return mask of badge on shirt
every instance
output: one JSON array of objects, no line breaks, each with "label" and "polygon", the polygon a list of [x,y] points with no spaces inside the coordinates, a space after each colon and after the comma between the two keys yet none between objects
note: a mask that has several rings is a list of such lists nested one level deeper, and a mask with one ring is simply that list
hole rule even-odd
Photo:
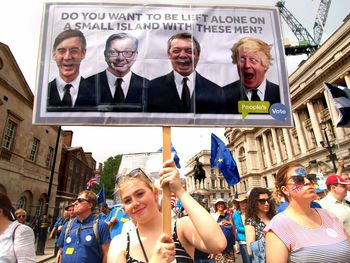
[{"label": "badge on shirt", "polygon": [[66,249],[66,254],[70,255],[73,254],[74,250],[74,248],[70,248],[72,247]]}]

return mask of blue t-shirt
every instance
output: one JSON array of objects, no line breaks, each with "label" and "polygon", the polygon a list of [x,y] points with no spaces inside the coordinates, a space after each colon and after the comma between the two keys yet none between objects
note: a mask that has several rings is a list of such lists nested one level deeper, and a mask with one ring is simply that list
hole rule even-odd
[{"label": "blue t-shirt", "polygon": [[[286,201],[282,203],[278,206],[277,211],[277,213],[283,212],[288,206],[289,205],[288,201]],[[310,203],[310,207],[313,208],[322,208],[320,204],[314,201],[313,201]]]},{"label": "blue t-shirt", "polygon": [[123,211],[121,207],[114,207],[110,212],[105,221],[109,222],[110,221],[116,216],[117,220],[114,224],[110,232],[111,239],[117,235],[121,233],[124,223],[130,220],[128,216],[127,215],[123,213]]},{"label": "blue t-shirt", "polygon": [[62,262],[67,263],[90,263],[101,262],[102,256],[101,245],[106,244],[110,242],[110,237],[109,233],[108,226],[103,220],[98,220],[99,245],[97,242],[93,229],[93,225],[95,218],[93,214],[91,214],[81,222],[76,218],[72,219],[74,220],[66,237],[65,238],[65,234],[68,223],[65,224],[63,228],[60,236],[57,242],[57,247],[62,248]]},{"label": "blue t-shirt", "polygon": [[99,219],[106,221],[106,219],[109,215],[110,211],[106,216],[103,212],[100,212],[99,215]]}]

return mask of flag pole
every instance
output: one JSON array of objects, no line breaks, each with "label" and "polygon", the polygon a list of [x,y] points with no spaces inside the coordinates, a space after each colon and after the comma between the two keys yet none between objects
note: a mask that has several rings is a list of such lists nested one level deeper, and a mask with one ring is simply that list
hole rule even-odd
[{"label": "flag pole", "polygon": [[[163,224],[163,232],[168,235],[171,236],[171,195],[169,186],[165,186],[164,188],[163,186],[162,202]],[[169,126],[163,126],[162,130],[163,138],[163,162],[171,158],[171,127]]]}]

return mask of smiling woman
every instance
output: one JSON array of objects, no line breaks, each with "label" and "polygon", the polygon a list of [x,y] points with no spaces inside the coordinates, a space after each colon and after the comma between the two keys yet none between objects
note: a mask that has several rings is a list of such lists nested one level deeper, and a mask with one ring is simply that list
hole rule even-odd
[{"label": "smiling woman", "polygon": [[130,174],[123,175],[117,179],[117,191],[122,202],[124,211],[136,223],[137,228],[125,234],[121,234],[113,239],[109,250],[108,259],[108,263],[121,262],[171,262],[175,259],[179,262],[193,262],[195,248],[206,253],[218,253],[225,249],[226,245],[226,240],[220,228],[207,211],[188,194],[185,191],[182,187],[178,170],[176,169],[174,161],[170,160],[164,163],[160,173],[160,186],[169,185],[170,191],[174,193],[180,201],[187,212],[188,216],[177,219],[173,224],[173,232],[171,237],[163,233],[162,224],[162,214],[160,210],[158,201],[159,195],[159,191],[145,173],[140,169],[133,170]]}]

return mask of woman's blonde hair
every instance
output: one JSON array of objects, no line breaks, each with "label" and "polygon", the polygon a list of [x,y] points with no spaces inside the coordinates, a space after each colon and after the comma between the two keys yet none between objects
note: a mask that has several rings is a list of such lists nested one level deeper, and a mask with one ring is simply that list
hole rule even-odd
[{"label": "woman's blonde hair", "polygon": [[116,180],[116,186],[115,191],[114,193],[118,195],[121,201],[121,190],[123,186],[127,183],[134,181],[141,181],[153,192],[154,192],[158,193],[159,191],[158,187],[156,187],[152,181],[145,172],[142,171],[142,169],[134,169],[132,171],[119,176]]}]

